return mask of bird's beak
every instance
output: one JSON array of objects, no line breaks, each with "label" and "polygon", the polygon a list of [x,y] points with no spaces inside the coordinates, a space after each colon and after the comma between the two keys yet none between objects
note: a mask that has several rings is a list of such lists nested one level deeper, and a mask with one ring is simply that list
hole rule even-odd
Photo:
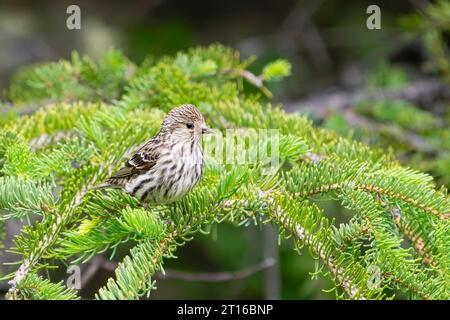
[{"label": "bird's beak", "polygon": [[214,134],[217,133],[213,130],[209,128],[205,125],[203,125],[202,128],[202,134]]}]

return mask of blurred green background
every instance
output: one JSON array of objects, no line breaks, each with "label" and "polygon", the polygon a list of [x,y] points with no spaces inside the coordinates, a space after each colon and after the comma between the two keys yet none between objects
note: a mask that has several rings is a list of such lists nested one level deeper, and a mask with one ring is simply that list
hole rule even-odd
[{"label": "blurred green background", "polygon": [[[378,147],[393,148],[401,161],[415,168],[427,171],[436,177],[439,185],[450,185],[450,130],[449,93],[450,69],[448,57],[450,13],[450,3],[446,1],[431,2],[423,0],[399,1],[298,1],[294,0],[188,1],[161,0],[119,1],[15,1],[0,1],[0,78],[1,100],[6,101],[6,90],[13,74],[23,66],[70,57],[73,49],[95,58],[111,47],[119,48],[132,60],[140,64],[145,57],[166,55],[195,46],[219,42],[239,50],[242,58],[258,56],[259,60],[250,67],[259,72],[265,63],[279,57],[288,59],[293,65],[291,77],[270,87],[276,102],[280,102],[287,111],[307,113],[318,124]],[[167,276],[158,275],[157,289],[150,298],[219,299],[231,298],[334,299],[334,292],[326,292],[321,289],[334,287],[326,277],[315,275],[316,262],[305,249],[298,255],[292,254],[293,242],[285,240],[279,247],[276,233],[269,225],[261,229],[251,226],[240,229],[221,224],[208,235],[200,236],[178,251],[178,259],[166,261]],[[80,292],[83,297],[90,298],[111,274],[107,262],[103,261],[95,276]],[[66,25],[66,7],[77,3],[81,9],[81,30],[67,30]],[[381,30],[370,30],[366,27],[367,7],[376,3],[381,9]],[[349,214],[336,205],[326,209],[338,222],[349,220]],[[9,238],[17,231],[18,225],[8,225]],[[63,279],[66,274],[54,274],[54,279]],[[237,278],[220,282],[218,277]],[[207,277],[209,281],[199,281],[199,277]]]}]

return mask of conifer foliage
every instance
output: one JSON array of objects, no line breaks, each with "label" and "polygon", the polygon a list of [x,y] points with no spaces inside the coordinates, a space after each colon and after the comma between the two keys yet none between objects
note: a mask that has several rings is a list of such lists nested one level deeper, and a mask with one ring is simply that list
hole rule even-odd
[{"label": "conifer foliage", "polygon": [[[238,53],[219,44],[160,58],[150,57],[137,66],[117,50],[109,50],[97,62],[74,53],[70,59],[27,68],[15,75],[7,94],[0,125],[0,235],[4,239],[4,224],[11,219],[21,220],[24,226],[9,248],[0,248],[17,254],[16,272],[2,276],[10,281],[9,299],[78,299],[77,292],[47,278],[41,271],[57,265],[85,262],[104,252],[113,256],[119,247],[132,244],[132,248],[116,268],[115,273],[97,292],[96,299],[137,299],[148,296],[156,288],[153,273],[163,270],[165,260],[174,258],[183,245],[200,233],[208,232],[212,224],[229,223],[241,227],[271,223],[277,226],[282,239],[293,237],[299,249],[306,246],[321,265],[320,272],[334,281],[337,297],[351,299],[390,299],[401,293],[415,299],[449,299],[450,237],[449,229],[450,201],[446,190],[437,188],[432,177],[400,165],[390,151],[370,148],[364,144],[340,137],[332,131],[314,127],[307,118],[297,114],[287,114],[271,104],[268,84],[290,74],[290,65],[284,59],[269,63],[258,76],[247,70],[252,60],[241,61]],[[131,196],[119,190],[90,190],[120,166],[125,158],[158,130],[165,113],[174,107],[186,103],[195,104],[205,116],[208,124],[217,130],[237,128],[278,129],[280,134],[278,167],[267,174],[265,162],[227,164],[220,160],[220,153],[207,158],[203,181],[188,195],[172,205],[144,206]],[[337,224],[317,203],[318,196],[323,201],[336,201],[354,214],[347,223]],[[259,88],[259,94],[247,94],[249,85]]]}]

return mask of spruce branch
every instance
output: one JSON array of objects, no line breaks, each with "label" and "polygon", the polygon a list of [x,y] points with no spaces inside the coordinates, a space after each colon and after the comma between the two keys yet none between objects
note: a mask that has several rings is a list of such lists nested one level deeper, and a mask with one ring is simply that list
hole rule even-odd
[{"label": "spruce branch", "polygon": [[[384,211],[380,204],[372,205],[376,203],[376,199],[372,194],[362,191],[349,189],[345,191],[347,195],[343,201],[345,206],[358,212],[361,218],[366,224],[373,239],[371,247],[366,253],[367,258],[376,262],[385,273],[393,274],[393,279],[404,287],[405,283],[407,289],[416,292],[421,298],[430,299],[433,297],[437,299],[442,299],[448,294],[445,288],[447,280],[445,275],[430,276],[427,270],[423,270],[418,260],[411,254],[412,248],[401,248],[402,239],[399,236],[392,232],[391,217],[383,215]],[[379,255],[381,251],[384,255]]]},{"label": "spruce branch", "polygon": [[[316,194],[348,188],[358,189],[396,199],[401,200],[418,208],[434,215],[442,219],[448,219],[450,216],[450,212],[446,211],[450,209],[446,199],[442,196],[439,204],[436,196],[435,195],[436,200],[432,202],[422,194],[419,199],[418,199],[401,192],[396,192],[395,189],[390,189],[389,186],[380,185],[380,184],[354,180],[349,180],[347,181],[337,181],[333,183],[327,183],[319,184],[313,188],[295,193],[293,195],[302,198]],[[428,205],[424,202],[434,203],[434,206]],[[399,187],[403,191],[400,185],[395,187]],[[420,202],[423,198],[423,202]]]},{"label": "spruce branch", "polygon": [[272,216],[275,222],[294,235],[296,239],[304,243],[312,250],[312,252],[320,258],[337,280],[337,284],[345,291],[349,298],[354,299],[366,300],[367,299],[364,294],[365,288],[358,287],[358,285],[352,282],[350,278],[346,276],[344,269],[336,266],[334,257],[326,251],[326,245],[318,240],[316,236],[301,226],[300,224],[293,222],[291,218],[282,210],[281,206],[276,203],[272,195],[262,195],[267,198],[268,209],[268,214]]},{"label": "spruce branch", "polygon": [[173,240],[176,234],[170,233],[162,238],[156,246],[150,241],[146,241],[133,248],[130,252],[130,256],[128,256],[120,263],[116,269],[116,280],[110,278],[105,287],[101,288],[96,296],[97,299],[105,300],[126,299],[126,300],[137,299],[144,294],[148,295],[154,286],[151,277],[154,273],[162,268],[162,261],[163,257],[170,257],[175,247]]},{"label": "spruce branch", "polygon": [[403,233],[404,236],[408,239],[414,244],[414,248],[419,255],[423,257],[423,264],[433,264],[435,267],[437,262],[432,258],[426,246],[425,240],[419,235],[409,228],[407,224],[402,216],[400,209],[396,208],[389,208],[392,215],[393,220],[399,231]]},{"label": "spruce branch", "polygon": [[20,282],[19,288],[20,290],[13,291],[8,293],[10,299],[19,300],[78,300],[79,298],[77,295],[75,290],[70,288],[65,287],[62,281],[58,283],[53,283],[48,280],[34,274],[32,274]]},{"label": "spruce branch", "polygon": [[[320,271],[329,275],[347,299],[383,299],[391,289],[412,293],[413,297],[426,299],[447,298],[449,270],[449,225],[450,203],[445,189],[437,190],[432,177],[400,165],[391,151],[371,148],[359,142],[339,137],[333,132],[313,126],[312,121],[298,114],[288,114],[255,96],[246,95],[242,85],[242,79],[262,88],[266,82],[289,75],[289,65],[281,60],[267,65],[259,76],[246,70],[252,59],[241,62],[237,53],[219,44],[204,48],[194,48],[171,57],[149,59],[136,69],[123,55],[113,50],[96,62],[74,55],[70,61],[62,61],[27,70],[15,78],[9,94],[14,106],[40,105],[25,116],[19,111],[0,125],[0,207],[7,210],[2,219],[40,216],[41,220],[23,228],[11,251],[20,255],[22,263],[12,281],[9,298],[77,298],[64,291],[64,287],[36,277],[38,268],[48,268],[49,257],[61,261],[87,261],[107,251],[112,255],[123,242],[135,246],[115,269],[115,274],[97,294],[98,299],[136,299],[153,291],[155,278],[162,274],[164,258],[173,258],[175,251],[200,233],[209,233],[212,224],[229,223],[237,227],[273,222],[279,226],[280,236],[294,236],[298,248],[305,246],[322,262]],[[197,105],[209,124],[219,130],[242,128],[251,129],[278,128],[280,164],[268,175],[261,173],[266,164],[263,160],[250,165],[222,164],[219,154],[208,159],[202,183],[184,198],[169,206],[142,207],[136,199],[118,190],[88,192],[91,186],[103,181],[130,151],[156,133],[166,112],[175,106],[189,102]],[[319,198],[334,199],[354,214],[350,221],[337,226],[315,203]],[[245,269],[233,274],[218,274],[215,280],[238,278],[249,273]],[[380,267],[381,282],[373,287],[371,267]],[[400,245],[405,235],[413,242],[411,246]],[[115,98],[109,105],[100,101]],[[248,146],[252,152],[258,146]],[[404,120],[405,129],[411,125]]]}]

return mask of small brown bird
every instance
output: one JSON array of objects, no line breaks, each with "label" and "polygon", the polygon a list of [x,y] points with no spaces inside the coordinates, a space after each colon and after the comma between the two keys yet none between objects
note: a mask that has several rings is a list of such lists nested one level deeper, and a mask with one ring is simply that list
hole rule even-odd
[{"label": "small brown bird", "polygon": [[200,141],[202,134],[213,133],[215,132],[207,127],[203,116],[194,105],[186,104],[175,108],[166,115],[159,133],[148,141],[126,162],[124,166],[104,183],[93,188],[95,189],[107,187],[116,188],[121,188],[141,201],[147,203],[168,203],[176,201],[192,190],[201,179],[203,174],[204,161]]}]

